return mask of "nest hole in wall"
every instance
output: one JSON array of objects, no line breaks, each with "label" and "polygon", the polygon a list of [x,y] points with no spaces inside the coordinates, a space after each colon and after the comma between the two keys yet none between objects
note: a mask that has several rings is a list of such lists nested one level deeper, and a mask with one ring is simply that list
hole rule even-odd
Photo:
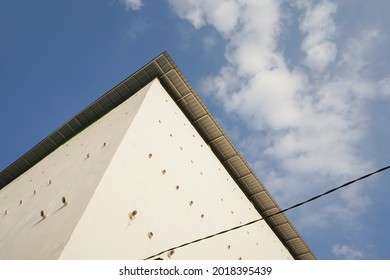
[{"label": "nest hole in wall", "polygon": [[41,210],[40,214],[43,219],[47,218],[47,213],[43,210]]},{"label": "nest hole in wall", "polygon": [[137,214],[137,210],[133,210],[133,211],[128,213],[128,215],[131,220],[135,219],[135,217]]},{"label": "nest hole in wall", "polygon": [[174,253],[174,252],[173,248],[172,250],[170,250],[167,254],[167,255],[170,259],[171,257]]},{"label": "nest hole in wall", "polygon": [[68,205],[69,203],[68,199],[64,196],[62,198],[62,202],[64,205]]}]

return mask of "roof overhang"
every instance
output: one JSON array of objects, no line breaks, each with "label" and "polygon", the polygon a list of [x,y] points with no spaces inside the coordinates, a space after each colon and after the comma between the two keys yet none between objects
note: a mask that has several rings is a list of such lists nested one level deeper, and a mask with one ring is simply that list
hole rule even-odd
[{"label": "roof overhang", "polygon": [[280,211],[279,207],[256,175],[207,108],[173,61],[166,51],[157,57],[90,105],[51,134],[0,173],[0,190],[25,172],[60,146],[123,102],[154,79],[158,78],[163,86],[184,113],[218,158],[255,207],[262,217],[273,215],[265,220],[295,259],[315,259],[314,255],[288,219],[283,213],[271,215]]}]

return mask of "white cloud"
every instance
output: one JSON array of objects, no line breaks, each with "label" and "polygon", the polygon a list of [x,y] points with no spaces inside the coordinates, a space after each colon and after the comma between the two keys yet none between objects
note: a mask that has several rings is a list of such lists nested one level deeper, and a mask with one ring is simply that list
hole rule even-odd
[{"label": "white cloud", "polygon": [[[199,7],[198,6],[199,1],[194,0],[192,1],[168,0],[170,5],[175,11],[180,18],[190,21],[193,26],[198,29],[204,26],[205,25],[204,16],[204,11]],[[201,5],[204,5],[203,1]]]},{"label": "white cloud", "polygon": [[[360,113],[356,95],[363,95],[372,87],[362,81],[351,80],[335,77],[315,83],[310,83],[310,74],[303,72],[299,66],[292,68],[288,67],[283,53],[278,48],[282,14],[279,1],[238,1],[234,4],[229,1],[230,5],[236,9],[233,15],[240,13],[240,23],[232,29],[230,23],[220,21],[216,22],[214,14],[218,9],[211,9],[208,1],[169,1],[181,18],[187,19],[197,28],[206,25],[210,25],[225,34],[228,29],[231,35],[226,39],[226,48],[225,55],[227,63],[216,76],[208,77],[204,82],[204,89],[211,94],[215,94],[228,112],[238,114],[253,130],[266,132],[271,139],[269,147],[260,152],[277,161],[279,165],[286,173],[295,173],[299,175],[318,174],[338,176],[350,174],[363,169],[353,145],[362,137],[361,129],[364,128],[364,118]],[[300,27],[307,33],[302,41],[310,48],[327,41],[328,35],[321,35],[319,39],[312,39],[315,32],[327,34],[334,30],[330,17],[336,10],[335,5],[325,0],[316,5],[306,4],[305,15]],[[199,15],[196,21],[188,13],[194,4]],[[325,67],[317,59],[316,67]],[[332,61],[327,59],[326,65]]]},{"label": "white cloud", "polygon": [[137,10],[142,9],[140,8],[144,5],[143,4],[142,0],[121,0],[121,1],[126,7],[126,9]]},{"label": "white cloud", "polygon": [[373,55],[373,47],[381,41],[381,36],[380,32],[376,29],[369,29],[365,30],[362,30],[358,36],[351,38],[347,40],[345,48],[345,52],[341,54],[341,58],[338,64],[344,71],[349,73],[349,76],[360,76],[366,71],[369,66],[370,57],[374,56]]},{"label": "white cloud", "polygon": [[299,93],[304,87],[304,79],[298,74],[292,73],[282,65],[274,67],[276,69],[261,71],[252,74],[255,75],[247,80],[245,86],[236,92],[232,93],[230,97],[225,101],[225,105],[229,111],[236,112],[255,129],[262,130],[268,127],[275,130],[284,129],[296,126],[301,121],[302,115]]},{"label": "white cloud", "polygon": [[[244,154],[250,155],[251,164],[282,206],[289,206],[294,204],[371,170],[372,162],[362,156],[361,147],[366,136],[369,115],[365,106],[369,99],[379,95],[388,96],[390,80],[387,76],[377,81],[367,76],[368,57],[376,39],[381,38],[379,30],[364,29],[358,37],[347,38],[342,45],[336,42],[336,28],[335,17],[338,7],[330,1],[298,1],[287,10],[282,9],[281,1],[228,1],[230,21],[217,17],[217,7],[222,1],[190,1],[169,0],[171,5],[178,16],[189,21],[195,28],[214,27],[225,39],[225,63],[217,74],[203,79],[203,90],[210,96],[215,96],[229,115],[238,116],[246,125],[250,135],[239,137]],[[316,212],[298,211],[300,226],[313,227],[325,227],[338,222],[341,227],[359,228],[358,216],[372,204],[370,197],[362,194],[361,188],[335,193],[332,200],[316,208]],[[301,48],[305,55],[304,62],[292,64],[287,59],[283,50],[281,29],[285,27],[286,12],[298,13],[300,34]],[[335,250],[340,254],[345,247],[338,246]]]},{"label": "white cloud", "polygon": [[304,5],[297,5],[300,7],[304,7],[305,14],[300,23],[300,30],[306,35],[302,43],[301,47],[305,54],[305,63],[312,69],[321,72],[336,58],[337,50],[336,45],[333,41],[335,34],[336,28],[333,17],[337,9],[336,5],[326,0],[325,0],[315,5],[308,1],[305,2]]},{"label": "white cloud", "polygon": [[227,36],[235,27],[238,21],[239,15],[238,3],[234,0],[215,0],[211,1],[205,0],[188,0],[184,1],[180,0],[169,0],[170,5],[174,9],[178,16],[191,22],[195,28],[199,29],[200,28],[207,24],[213,25],[217,30]]},{"label": "white cloud", "polygon": [[358,250],[354,249],[349,246],[337,244],[332,247],[332,252],[336,257],[340,257],[348,260],[359,259],[363,257],[363,253]]}]

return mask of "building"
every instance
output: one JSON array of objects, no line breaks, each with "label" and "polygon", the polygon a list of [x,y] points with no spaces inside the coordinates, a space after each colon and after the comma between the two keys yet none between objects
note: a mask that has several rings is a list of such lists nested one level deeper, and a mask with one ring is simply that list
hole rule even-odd
[{"label": "building", "polygon": [[270,215],[279,212],[279,207],[202,102],[168,54],[164,52],[96,101],[59,128],[7,168],[0,173],[0,259],[146,259],[150,258],[175,259],[315,259],[313,254],[284,214]]}]

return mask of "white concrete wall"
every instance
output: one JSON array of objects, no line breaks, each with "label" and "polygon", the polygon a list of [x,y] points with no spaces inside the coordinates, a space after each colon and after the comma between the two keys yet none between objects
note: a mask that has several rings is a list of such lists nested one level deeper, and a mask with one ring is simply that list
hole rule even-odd
[{"label": "white concrete wall", "polygon": [[[94,192],[140,106],[148,89],[148,85],[137,94],[63,145],[14,181],[0,191],[0,259],[57,259],[63,250]],[[61,200],[64,195],[69,200],[69,204],[64,206]],[[40,215],[42,209],[49,215],[43,220]]]},{"label": "white concrete wall", "polygon": [[[60,259],[140,259],[148,257],[164,250],[251,221],[260,217],[258,213],[226,171],[222,165],[157,80],[155,80],[105,172],[85,211],[72,234],[61,255]],[[292,257],[265,222],[259,222],[250,226],[178,249],[170,258],[176,259],[292,259]],[[129,212],[138,211],[133,220],[129,218]],[[169,258],[165,253],[162,258]]]}]

